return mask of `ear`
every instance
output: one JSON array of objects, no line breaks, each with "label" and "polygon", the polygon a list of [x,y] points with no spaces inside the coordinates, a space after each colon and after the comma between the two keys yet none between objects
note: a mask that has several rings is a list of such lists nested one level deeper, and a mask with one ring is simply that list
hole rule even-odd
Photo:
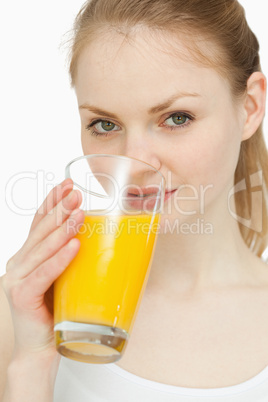
[{"label": "ear", "polygon": [[258,129],[264,117],[265,112],[266,98],[266,90],[267,86],[266,79],[263,73],[259,72],[254,72],[249,78],[247,84],[247,92],[245,101],[244,105],[244,109],[246,113],[246,119],[243,132],[242,141],[249,139]]}]

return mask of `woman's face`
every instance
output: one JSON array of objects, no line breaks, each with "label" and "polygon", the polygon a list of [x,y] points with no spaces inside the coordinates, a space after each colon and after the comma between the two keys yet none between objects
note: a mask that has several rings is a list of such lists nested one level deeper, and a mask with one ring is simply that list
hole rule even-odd
[{"label": "woman's face", "polygon": [[100,153],[125,155],[145,161],[161,171],[166,179],[167,187],[164,216],[170,220],[177,218],[182,222],[205,216],[210,211],[220,212],[215,206],[227,206],[228,192],[232,186],[234,173],[237,163],[245,118],[243,105],[234,104],[228,82],[213,69],[203,67],[192,59],[182,41],[173,41],[173,46],[177,50],[172,52],[172,46],[163,45],[148,35],[137,35],[130,43],[117,34],[96,40],[85,49],[79,58],[75,85],[82,125],[82,146],[85,154]]}]

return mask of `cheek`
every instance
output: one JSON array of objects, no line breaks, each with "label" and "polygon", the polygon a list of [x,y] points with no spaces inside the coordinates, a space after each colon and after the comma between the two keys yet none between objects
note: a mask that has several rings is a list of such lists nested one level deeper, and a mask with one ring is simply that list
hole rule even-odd
[{"label": "cheek", "polygon": [[235,128],[231,129],[229,127],[228,131],[223,129],[221,131],[213,129],[208,130],[204,133],[200,132],[198,136],[194,134],[189,142],[183,146],[174,148],[172,152],[174,156],[173,159],[177,166],[173,165],[173,172],[176,171],[180,184],[187,184],[192,186],[198,191],[201,187],[211,186],[212,190],[211,193],[217,194],[232,183],[239,155],[240,145],[239,135]]},{"label": "cheek", "polygon": [[81,143],[84,155],[93,154],[112,154],[116,155],[121,153],[122,148],[122,144],[120,141],[120,137],[114,140],[110,141],[106,141],[104,137],[104,139],[97,139],[100,138],[90,134],[91,133],[82,129],[81,134]]},{"label": "cheek", "polygon": [[203,180],[203,184],[209,184],[213,185],[214,193],[217,194],[226,188],[230,189],[233,184],[234,175],[236,168],[240,152],[243,122],[241,121],[239,113],[234,112],[230,101],[222,104],[221,107],[217,107],[213,117],[210,121],[210,124],[204,124],[191,156],[193,159],[196,152],[197,156],[195,164],[195,172],[196,176]]},{"label": "cheek", "polygon": [[202,143],[198,148],[199,155],[197,158],[195,166],[196,168],[195,172],[199,177],[203,179],[204,183],[213,184],[215,188],[221,187],[231,181],[233,178],[239,154],[240,143],[233,138],[225,139],[220,140],[212,139],[206,148]]},{"label": "cheek", "polygon": [[91,137],[90,139],[90,134],[89,132],[85,132],[82,130],[81,136],[81,140],[82,148],[84,155],[97,154],[106,153],[108,152],[104,152],[103,145],[102,147],[101,141],[94,141]]},{"label": "cheek", "polygon": [[209,135],[205,136],[200,134],[200,139],[192,142],[192,144],[184,147],[173,148],[172,155],[173,164],[168,167],[172,174],[172,184],[170,187],[178,187],[179,189],[169,203],[166,203],[163,222],[176,220],[179,216],[180,223],[195,220],[197,215],[204,218],[209,206],[217,200],[225,201],[229,191],[233,184],[233,178],[239,154],[240,144],[235,134],[227,136],[218,132],[216,136]]}]

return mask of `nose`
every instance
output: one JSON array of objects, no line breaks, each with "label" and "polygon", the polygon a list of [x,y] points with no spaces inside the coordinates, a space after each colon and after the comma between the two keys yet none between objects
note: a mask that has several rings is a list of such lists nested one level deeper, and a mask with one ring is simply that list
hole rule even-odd
[{"label": "nose", "polygon": [[159,174],[162,164],[159,150],[153,136],[148,133],[144,133],[140,132],[128,132],[121,144],[121,155],[136,159],[146,163],[138,163],[134,162],[130,164],[129,171],[127,172],[128,178],[126,189],[127,191],[125,201],[128,208],[136,210],[146,211],[160,211],[163,198],[163,194],[165,186],[165,182],[162,174]]},{"label": "nose", "polygon": [[125,156],[140,160],[150,165],[159,171],[161,167],[161,161],[159,152],[158,152],[154,143],[153,138],[149,138],[148,139],[149,135],[144,135],[140,133],[132,134],[128,133],[130,134],[126,137],[120,153]]}]

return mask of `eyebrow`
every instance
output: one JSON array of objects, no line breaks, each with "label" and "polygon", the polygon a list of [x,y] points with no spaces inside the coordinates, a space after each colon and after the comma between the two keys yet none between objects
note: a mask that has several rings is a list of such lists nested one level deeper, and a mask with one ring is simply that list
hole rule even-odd
[{"label": "eyebrow", "polygon": [[[148,114],[152,115],[163,111],[167,109],[177,100],[181,98],[192,97],[199,97],[201,96],[197,93],[181,93],[177,94],[176,94],[172,96],[164,102],[153,107],[148,110]],[[79,109],[85,109],[101,116],[116,119],[117,117],[116,115],[110,112],[105,111],[89,104],[86,103],[79,106]]]}]

